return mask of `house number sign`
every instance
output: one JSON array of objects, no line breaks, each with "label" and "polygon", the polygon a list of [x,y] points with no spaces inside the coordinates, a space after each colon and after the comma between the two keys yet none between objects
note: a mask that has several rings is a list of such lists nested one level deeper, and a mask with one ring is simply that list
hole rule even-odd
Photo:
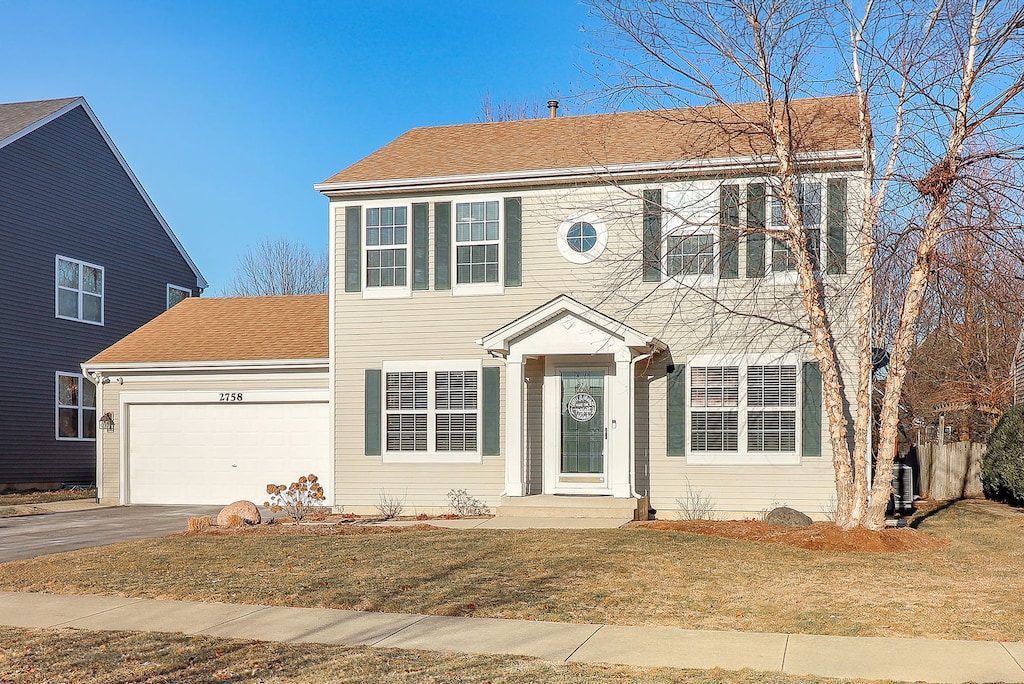
[{"label": "house number sign", "polygon": [[219,402],[226,402],[235,403],[244,401],[243,393],[239,392],[219,392]]},{"label": "house number sign", "polygon": [[592,395],[584,393],[577,393],[570,398],[567,404],[567,409],[571,417],[578,422],[588,422],[596,415],[597,409],[597,403]]}]

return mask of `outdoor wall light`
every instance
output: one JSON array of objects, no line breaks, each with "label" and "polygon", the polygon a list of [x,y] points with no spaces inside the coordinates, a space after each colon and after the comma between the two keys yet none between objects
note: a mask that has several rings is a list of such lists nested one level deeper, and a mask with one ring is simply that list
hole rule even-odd
[{"label": "outdoor wall light", "polygon": [[110,411],[101,416],[98,422],[98,425],[101,430],[108,432],[113,432],[115,428],[115,423]]}]

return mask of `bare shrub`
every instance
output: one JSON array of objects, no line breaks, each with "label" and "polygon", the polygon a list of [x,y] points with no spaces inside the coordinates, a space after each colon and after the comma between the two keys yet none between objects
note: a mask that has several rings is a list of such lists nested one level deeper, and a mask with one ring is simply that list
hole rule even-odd
[{"label": "bare shrub", "polygon": [[713,520],[716,507],[711,497],[704,494],[702,490],[693,488],[687,479],[685,493],[676,498],[678,520]]},{"label": "bare shrub", "polygon": [[396,518],[401,515],[405,508],[405,496],[388,495],[382,488],[379,493],[378,500],[376,507],[377,510],[383,518],[388,519]]},{"label": "bare shrub", "polygon": [[302,475],[297,481],[287,486],[281,485],[268,484],[266,489],[271,499],[263,504],[275,513],[284,510],[293,520],[300,521],[321,509],[325,498],[322,487],[319,483],[316,474]]},{"label": "bare shrub", "polygon": [[213,519],[208,516],[203,516],[199,517],[190,517],[188,520],[188,530],[191,532],[200,532],[209,529],[213,524]]},{"label": "bare shrub", "polygon": [[765,521],[769,513],[777,508],[784,507],[788,507],[787,503],[773,499],[766,507],[761,509],[758,515],[757,519],[762,522]]},{"label": "bare shrub", "polygon": [[245,523],[242,517],[236,513],[232,513],[227,516],[225,520],[227,527],[235,528],[236,527],[242,527]]},{"label": "bare shrub", "polygon": [[463,516],[475,516],[486,515],[489,511],[482,501],[471,495],[464,489],[450,489],[447,495],[450,503],[450,508],[456,515]]}]

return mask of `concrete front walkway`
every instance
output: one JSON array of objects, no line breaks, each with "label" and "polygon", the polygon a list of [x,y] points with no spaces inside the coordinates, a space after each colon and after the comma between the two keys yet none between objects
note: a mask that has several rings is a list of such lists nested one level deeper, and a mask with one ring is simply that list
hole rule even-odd
[{"label": "concrete front walkway", "polygon": [[646,667],[750,669],[766,671],[834,677],[934,682],[1024,682],[1024,643],[881,638],[687,630],[661,627],[635,627],[361,612],[353,611],[87,596],[0,592],[0,624],[19,627],[176,632],[234,638],[475,653],[508,653],[562,662],[610,663]]}]

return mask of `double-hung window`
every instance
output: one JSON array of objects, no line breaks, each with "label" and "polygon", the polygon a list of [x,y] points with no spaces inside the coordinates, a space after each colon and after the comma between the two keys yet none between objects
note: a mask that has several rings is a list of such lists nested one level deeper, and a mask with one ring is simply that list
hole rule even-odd
[{"label": "double-hung window", "polygon": [[96,389],[94,384],[81,375],[57,372],[56,377],[56,439],[61,440],[95,440],[96,412]]},{"label": "double-hung window", "polygon": [[367,208],[365,216],[365,246],[364,279],[367,295],[400,295],[410,292],[409,265],[409,211],[407,206],[380,206]]},{"label": "double-hung window", "polygon": [[104,320],[104,267],[57,255],[56,260],[56,287],[55,297],[56,317],[66,319],[101,325]]},{"label": "double-hung window", "polygon": [[188,298],[192,296],[192,291],[188,288],[167,284],[166,301],[166,308],[169,309]]},{"label": "double-hung window", "polygon": [[663,241],[662,276],[667,283],[684,285],[707,284],[716,276],[717,233],[716,228],[717,217],[718,186],[694,182],[679,189],[666,191],[666,205],[672,208],[665,216],[665,237]]},{"label": "double-hung window", "polygon": [[799,462],[797,433],[798,367],[795,361],[786,360],[770,364],[754,363],[747,365],[740,359],[724,362],[720,359],[697,359],[689,368],[688,396],[689,400],[689,457],[694,464],[762,463],[781,464]]},{"label": "double-hung window", "polygon": [[456,202],[455,207],[455,293],[500,291],[502,280],[502,234],[500,214],[500,203],[497,199],[467,202]]},{"label": "double-hung window", "polygon": [[675,234],[668,237],[666,248],[666,273],[667,277],[683,279],[702,276],[714,276],[714,235],[710,233],[700,234]]},{"label": "double-hung window", "polygon": [[400,462],[466,462],[480,460],[480,404],[481,366],[477,363],[410,362],[384,365],[384,418],[383,422],[385,461]]},{"label": "double-hung window", "polygon": [[[794,193],[800,216],[801,223],[807,239],[813,262],[818,265],[821,251],[822,192],[821,182],[807,181],[794,183]],[[775,273],[795,271],[796,265],[793,253],[785,242],[773,239],[769,259],[770,270]],[[771,201],[771,224],[774,229],[787,230],[782,201],[775,197]]]}]

